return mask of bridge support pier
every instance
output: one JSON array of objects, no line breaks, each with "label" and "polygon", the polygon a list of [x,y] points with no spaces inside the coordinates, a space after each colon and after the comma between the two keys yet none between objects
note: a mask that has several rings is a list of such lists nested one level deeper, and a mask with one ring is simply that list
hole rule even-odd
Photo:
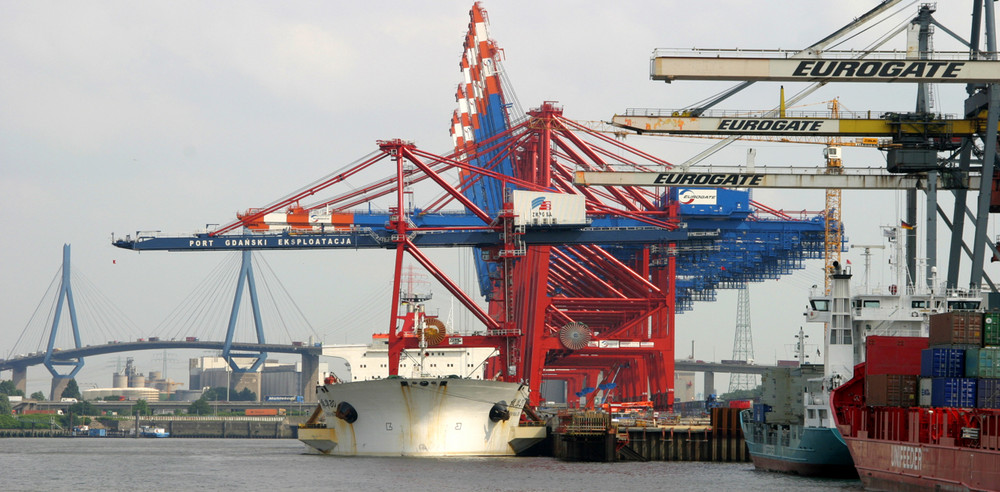
[{"label": "bridge support pier", "polygon": [[319,358],[318,354],[306,354],[302,354],[301,373],[301,383],[300,393],[303,397],[305,402],[316,402],[316,393],[315,388],[319,381]]},{"label": "bridge support pier", "polygon": [[13,374],[12,377],[12,381],[14,384],[16,389],[22,392],[27,395],[26,383],[27,377],[27,366],[22,366],[20,367],[13,367],[12,370]]},{"label": "bridge support pier", "polygon": [[59,401],[63,392],[68,385],[69,381],[74,378],[70,376],[53,376],[51,386],[50,401]]},{"label": "bridge support pier", "polygon": [[711,394],[717,394],[715,390],[714,379],[714,372],[710,371],[704,371],[704,395],[706,399]]}]

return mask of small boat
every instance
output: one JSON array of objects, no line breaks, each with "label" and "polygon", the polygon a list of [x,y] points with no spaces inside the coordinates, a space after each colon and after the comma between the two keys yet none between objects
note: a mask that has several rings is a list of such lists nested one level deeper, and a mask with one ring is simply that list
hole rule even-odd
[{"label": "small boat", "polygon": [[170,433],[161,427],[147,426],[141,426],[139,430],[139,436],[144,437],[165,438],[170,436]]}]

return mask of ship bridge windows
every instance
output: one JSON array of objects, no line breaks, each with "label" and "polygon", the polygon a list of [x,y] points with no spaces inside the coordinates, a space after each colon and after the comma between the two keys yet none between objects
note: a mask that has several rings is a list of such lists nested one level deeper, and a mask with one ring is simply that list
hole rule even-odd
[{"label": "ship bridge windows", "polygon": [[960,310],[978,310],[980,306],[980,302],[973,300],[957,300],[955,301],[948,301],[948,307],[949,311]]},{"label": "ship bridge windows", "polygon": [[814,311],[819,311],[824,312],[829,311],[829,307],[830,301],[827,299],[814,299],[810,301],[810,305]]},{"label": "ship bridge windows", "polygon": [[925,300],[915,300],[911,301],[911,308],[929,308],[929,301]]},{"label": "ship bridge windows", "polygon": [[850,329],[830,329],[830,344],[837,344],[852,345],[852,335]]},{"label": "ship bridge windows", "polygon": [[853,301],[853,306],[855,309],[870,308],[880,308],[880,301],[877,299],[857,299]]}]

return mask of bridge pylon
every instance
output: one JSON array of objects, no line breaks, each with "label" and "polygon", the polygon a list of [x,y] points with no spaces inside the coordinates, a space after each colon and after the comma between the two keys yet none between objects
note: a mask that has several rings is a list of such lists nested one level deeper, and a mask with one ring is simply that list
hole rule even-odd
[{"label": "bridge pylon", "polygon": [[[71,284],[71,248],[69,244],[64,244],[63,251],[63,259],[61,281],[46,351],[43,363],[53,377],[53,389],[57,379],[62,378],[72,379],[84,365],[84,360],[81,356],[74,359],[59,360],[53,358],[55,342],[61,318],[64,301],[68,307],[75,345],[75,348],[82,348],[80,333]],[[61,374],[55,369],[56,365],[63,366],[72,366],[73,368],[69,374]]]},{"label": "bridge pylon", "polygon": [[[260,344],[266,343],[264,334],[252,264],[252,250],[243,250],[241,266],[226,336],[222,352],[232,370],[237,373],[256,372],[266,360],[268,353],[263,351],[258,354],[235,354],[231,352],[235,329],[245,285],[248,289],[253,314],[257,340]],[[254,362],[249,368],[240,368],[232,357],[253,357],[257,356]]]}]

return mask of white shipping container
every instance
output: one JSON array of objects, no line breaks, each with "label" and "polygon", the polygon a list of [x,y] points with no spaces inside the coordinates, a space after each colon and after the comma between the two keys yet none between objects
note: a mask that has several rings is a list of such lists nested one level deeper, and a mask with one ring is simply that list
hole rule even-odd
[{"label": "white shipping container", "polygon": [[922,407],[931,407],[932,384],[933,378],[919,378],[918,395],[918,405]]},{"label": "white shipping container", "polygon": [[564,225],[583,225],[587,223],[586,217],[585,198],[581,195],[564,194],[547,192],[535,192],[520,190],[514,190],[513,195],[513,201],[516,225],[533,226]]}]

